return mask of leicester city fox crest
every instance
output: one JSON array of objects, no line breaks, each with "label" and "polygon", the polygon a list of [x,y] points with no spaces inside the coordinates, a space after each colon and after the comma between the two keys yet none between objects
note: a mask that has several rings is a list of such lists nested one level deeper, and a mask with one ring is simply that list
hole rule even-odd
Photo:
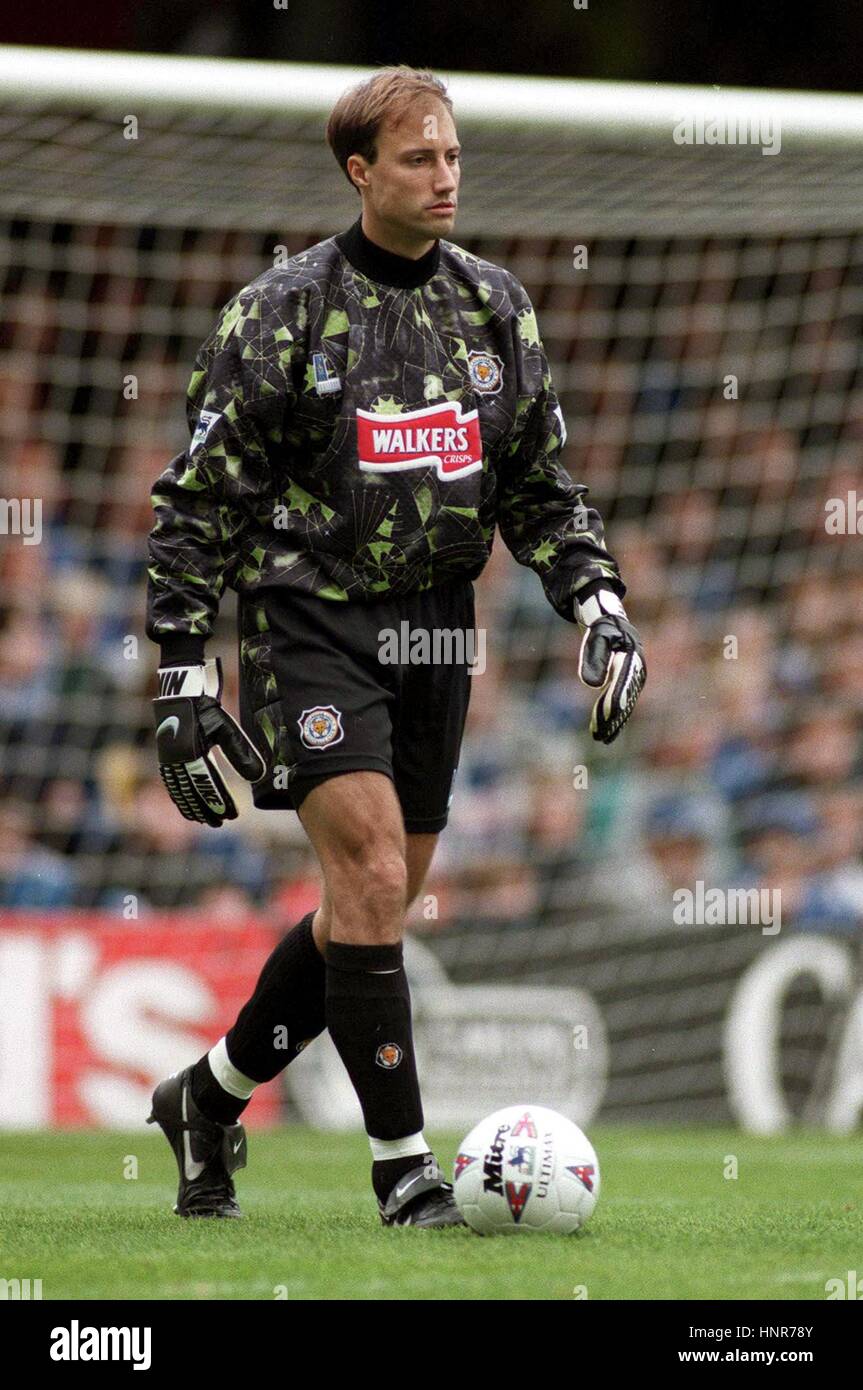
[{"label": "leicester city fox crest", "polygon": [[387,1070],[391,1070],[398,1066],[401,1061],[403,1056],[403,1052],[399,1045],[391,1042],[380,1045],[376,1053],[376,1064]]},{"label": "leicester city fox crest", "polygon": [[345,735],[341,720],[341,712],[331,705],[304,710],[298,720],[302,741],[305,746],[312,749],[322,749],[341,741]]},{"label": "leicester city fox crest", "polygon": [[500,356],[489,352],[473,350],[468,354],[469,374],[474,390],[483,394],[495,394],[501,391],[503,383],[503,361]]}]

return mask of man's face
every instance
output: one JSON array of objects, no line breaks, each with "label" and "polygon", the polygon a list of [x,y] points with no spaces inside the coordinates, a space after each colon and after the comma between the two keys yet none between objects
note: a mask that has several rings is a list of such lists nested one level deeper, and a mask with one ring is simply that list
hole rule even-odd
[{"label": "man's face", "polygon": [[455,127],[447,108],[439,100],[420,98],[408,108],[397,125],[384,121],[377,138],[378,158],[371,165],[360,155],[351,156],[348,167],[360,187],[364,202],[364,216],[373,228],[384,230],[393,238],[406,244],[418,245],[449,234],[454,226],[460,177],[459,145]]}]

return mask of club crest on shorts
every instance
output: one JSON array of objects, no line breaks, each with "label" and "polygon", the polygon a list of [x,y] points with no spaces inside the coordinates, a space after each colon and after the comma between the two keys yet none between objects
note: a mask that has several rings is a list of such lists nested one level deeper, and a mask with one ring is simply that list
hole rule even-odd
[{"label": "club crest on shorts", "polygon": [[312,749],[323,749],[341,741],[345,735],[341,721],[341,712],[331,706],[323,707],[319,706],[308,710],[304,710],[298,720],[303,745]]},{"label": "club crest on shorts", "polygon": [[403,1053],[401,1048],[396,1043],[384,1043],[378,1049],[376,1055],[376,1064],[385,1069],[393,1069],[398,1066],[402,1059]]},{"label": "club crest on shorts", "polygon": [[503,361],[500,356],[486,352],[473,350],[468,355],[469,371],[471,382],[475,390],[484,394],[495,394],[501,390],[503,381]]}]

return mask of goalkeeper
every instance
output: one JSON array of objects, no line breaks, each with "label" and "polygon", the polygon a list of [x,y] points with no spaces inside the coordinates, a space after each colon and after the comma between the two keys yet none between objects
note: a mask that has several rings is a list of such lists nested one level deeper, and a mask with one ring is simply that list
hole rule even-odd
[{"label": "goalkeeper", "polygon": [[[295,809],[321,863],[323,902],[280,941],[233,1026],[199,1061],[156,1087],[152,1113],[174,1149],[180,1171],[179,1214],[238,1216],[232,1174],[245,1163],[245,1134],[239,1118],[256,1085],[271,1079],[327,1028],[357,1091],[372,1151],[372,1183],[384,1225],[447,1226],[462,1220],[425,1138],[401,941],[406,907],[419,892],[447,817],[469,696],[473,585],[489,556],[496,525],[517,561],[535,570],[556,613],[581,629],[579,675],[596,693],[590,728],[597,741],[612,742],[632,711],[646,674],[640,645],[621,603],[626,587],[604,543],[602,521],[558,461],[566,433],[531,303],[515,276],[445,240],[455,224],[461,152],[445,85],[429,72],[386,67],[339,98],[326,128],[329,145],[363,204],[355,225],[258,277],[229,302],[197,357],[186,404],[192,441],[154,485],[147,632],[161,650],[156,741],[162,779],[182,815],[217,828],[237,813],[211,752],[216,747],[252,785],[257,807]],[[221,669],[204,652],[226,583],[239,593],[240,727],[220,705]],[[460,663],[398,664],[383,655],[383,633],[463,634]]]}]

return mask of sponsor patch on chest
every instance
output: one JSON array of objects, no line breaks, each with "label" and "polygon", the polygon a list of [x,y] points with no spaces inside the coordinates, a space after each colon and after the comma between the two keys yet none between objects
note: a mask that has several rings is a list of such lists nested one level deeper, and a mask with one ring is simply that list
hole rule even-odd
[{"label": "sponsor patch on chest", "polygon": [[364,471],[389,472],[434,466],[441,480],[462,477],[482,467],[482,443],[477,409],[462,413],[460,402],[444,402],[413,411],[391,414],[357,410],[357,435],[359,468]]}]

